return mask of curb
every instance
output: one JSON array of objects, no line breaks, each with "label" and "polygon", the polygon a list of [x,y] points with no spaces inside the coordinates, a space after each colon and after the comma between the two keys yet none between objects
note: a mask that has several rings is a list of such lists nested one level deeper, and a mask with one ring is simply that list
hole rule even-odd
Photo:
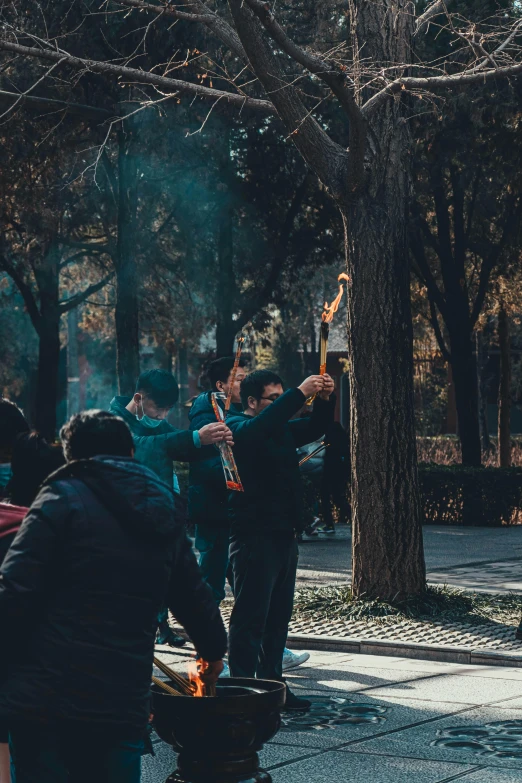
[{"label": "curb", "polygon": [[371,655],[394,656],[423,660],[458,663],[471,665],[506,666],[517,668],[522,668],[522,654],[505,652],[492,649],[462,647],[439,645],[429,645],[421,643],[379,640],[360,639],[349,637],[326,636],[302,634],[289,634],[288,639],[288,645],[292,648],[330,651]]}]

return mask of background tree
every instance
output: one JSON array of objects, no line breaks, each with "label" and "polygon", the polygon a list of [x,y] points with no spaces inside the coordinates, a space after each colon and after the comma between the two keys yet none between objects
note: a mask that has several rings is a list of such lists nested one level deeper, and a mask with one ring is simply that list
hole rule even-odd
[{"label": "background tree", "polygon": [[[330,24],[348,23],[345,45],[318,55],[309,47],[299,46],[261,0],[229,0],[230,20],[196,0],[189,11],[131,0],[117,0],[106,7],[152,11],[156,21],[172,17],[206,25],[238,61],[233,70],[215,68],[214,86],[202,86],[200,81],[172,78],[172,70],[183,65],[169,50],[167,66],[160,71],[128,67],[137,52],[128,50],[121,65],[85,55],[77,56],[65,50],[65,36],[57,50],[42,27],[39,47],[24,33],[25,21],[8,19],[0,43],[4,52],[58,64],[63,68],[116,76],[178,95],[196,95],[230,107],[278,116],[285,133],[329,192],[340,211],[345,229],[348,271],[351,279],[348,307],[350,367],[354,529],[353,544],[353,587],[355,594],[391,598],[422,592],[425,582],[416,465],[413,407],[412,337],[410,312],[407,219],[412,170],[412,147],[410,129],[411,97],[421,92],[447,90],[512,76],[522,71],[522,64],[516,61],[518,21],[500,14],[488,25],[495,33],[476,42],[473,28],[453,16],[447,23],[460,25],[459,45],[433,66],[414,60],[414,4],[408,0],[383,0],[373,3],[350,1],[348,17],[330,19]],[[344,117],[342,132],[321,122],[315,108],[335,96]],[[418,29],[424,28],[426,16],[417,19]],[[438,10],[445,7],[437,2],[428,11]]]}]

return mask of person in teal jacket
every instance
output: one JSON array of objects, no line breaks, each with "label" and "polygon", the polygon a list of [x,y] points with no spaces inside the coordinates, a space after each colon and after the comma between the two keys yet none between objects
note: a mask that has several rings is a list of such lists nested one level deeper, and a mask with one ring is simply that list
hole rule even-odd
[{"label": "person in teal jacket", "polygon": [[[179,485],[174,470],[173,461],[189,462],[210,459],[215,453],[213,445],[224,440],[232,444],[232,434],[224,423],[215,421],[193,431],[175,429],[167,420],[170,411],[179,398],[179,389],[176,379],[170,372],[159,369],[153,369],[142,373],[138,378],[134,395],[130,397],[120,396],[114,397],[109,406],[109,411],[123,419],[131,430],[135,447],[135,459],[154,471],[163,481],[179,493]],[[173,633],[168,624],[168,612],[165,608],[159,615],[158,643],[182,646],[184,640]]]}]

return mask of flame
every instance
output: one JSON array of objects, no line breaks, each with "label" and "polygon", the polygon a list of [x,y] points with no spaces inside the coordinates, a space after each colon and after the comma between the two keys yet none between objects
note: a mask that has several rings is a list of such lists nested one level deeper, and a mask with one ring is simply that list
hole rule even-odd
[{"label": "flame", "polygon": [[322,314],[322,321],[326,323],[332,323],[334,315],[338,310],[344,291],[344,285],[339,281],[343,280],[348,283],[350,279],[346,273],[341,273],[338,277],[339,287],[339,291],[336,297],[329,306],[327,302],[324,303],[324,310]]},{"label": "flame", "polygon": [[188,664],[188,673],[189,679],[194,689],[193,697],[201,697],[208,696],[207,686],[204,679],[205,672],[208,666],[207,662],[200,658],[195,661]]}]

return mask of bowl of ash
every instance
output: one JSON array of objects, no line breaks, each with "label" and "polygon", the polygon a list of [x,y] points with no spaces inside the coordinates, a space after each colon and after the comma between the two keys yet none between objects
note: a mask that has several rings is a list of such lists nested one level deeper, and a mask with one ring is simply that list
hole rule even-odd
[{"label": "bowl of ash", "polygon": [[266,742],[274,737],[281,725],[281,712],[285,699],[285,686],[282,682],[255,679],[223,678],[218,681],[214,696],[173,695],[166,692],[157,684],[152,685],[152,707],[154,728],[161,739],[172,746],[178,754],[176,770],[167,779],[166,783],[271,783],[271,776],[260,768],[258,753]]}]

